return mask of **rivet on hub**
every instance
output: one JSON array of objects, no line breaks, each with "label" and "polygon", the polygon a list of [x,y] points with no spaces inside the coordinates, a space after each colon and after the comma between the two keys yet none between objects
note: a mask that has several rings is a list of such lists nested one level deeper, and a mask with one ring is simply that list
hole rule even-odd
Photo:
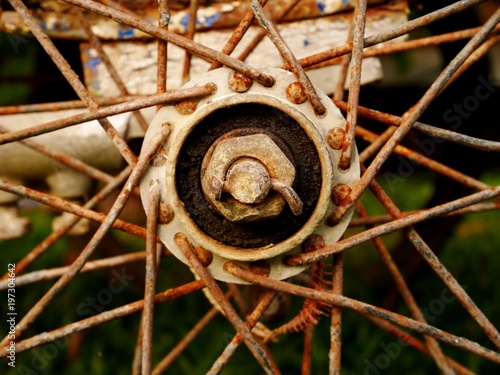
[{"label": "rivet on hub", "polygon": [[183,101],[176,104],[175,103],[175,107],[176,111],[182,115],[189,115],[193,114],[196,110],[198,103],[198,101],[193,99],[189,99]]},{"label": "rivet on hub", "polygon": [[291,102],[295,104],[299,104],[304,103],[307,99],[307,97],[303,88],[302,84],[298,82],[294,82],[287,87],[286,92],[287,97]]},{"label": "rivet on hub", "polygon": [[229,81],[229,85],[232,90],[238,93],[242,93],[248,91],[251,86],[253,82],[252,79],[245,75],[239,72],[235,71],[234,71],[230,74]]},{"label": "rivet on hub", "polygon": [[195,246],[194,250],[198,258],[204,267],[207,267],[212,263],[213,259],[213,254],[201,246]]},{"label": "rivet on hub", "polygon": [[259,261],[254,261],[249,263],[249,270],[252,272],[261,276],[265,276],[266,277],[270,275],[270,264],[265,260],[257,260]]},{"label": "rivet on hub", "polygon": [[316,234],[312,234],[303,242],[302,247],[302,251],[305,253],[311,252],[325,247],[325,242],[323,238],[320,235]]},{"label": "rivet on hub", "polygon": [[328,145],[333,149],[334,149],[338,150],[342,148],[344,142],[345,136],[345,131],[343,128],[337,127],[329,131],[326,138]]},{"label": "rivet on hub", "polygon": [[343,201],[348,197],[352,190],[348,185],[342,184],[338,184],[333,187],[332,192],[331,198],[333,203],[338,206],[342,205]]}]

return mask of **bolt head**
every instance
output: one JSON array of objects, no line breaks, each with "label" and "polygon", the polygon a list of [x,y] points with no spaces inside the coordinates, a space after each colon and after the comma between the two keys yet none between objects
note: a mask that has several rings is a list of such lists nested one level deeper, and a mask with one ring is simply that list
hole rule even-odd
[{"label": "bolt head", "polygon": [[190,115],[194,113],[195,112],[198,105],[198,101],[194,99],[189,99],[177,103],[176,105],[175,103],[175,108],[179,114],[184,115]]},{"label": "bolt head", "polygon": [[225,188],[235,199],[242,203],[251,204],[262,202],[267,196],[271,186],[271,180],[268,171],[258,160],[243,158],[232,164],[227,173],[227,178]]},{"label": "bolt head", "polygon": [[344,142],[345,136],[345,131],[343,128],[337,127],[332,129],[328,132],[326,139],[329,146],[333,149],[339,150],[341,149]]},{"label": "bolt head", "polygon": [[[280,194],[268,192],[271,186],[270,179],[278,179],[291,187],[296,175],[295,167],[275,142],[267,134],[254,134],[242,136],[223,137],[215,142],[207,153],[203,162],[201,174],[202,191],[212,208],[231,222],[242,223],[270,219],[279,215],[283,209],[286,202]],[[231,193],[218,199],[218,189],[214,189],[214,184],[216,180],[224,181],[223,191]],[[250,160],[252,164],[252,171],[247,167]],[[257,167],[255,162],[262,165]],[[234,181],[232,176],[234,172]]]},{"label": "bolt head", "polygon": [[333,203],[338,206],[342,205],[343,201],[348,197],[352,190],[348,185],[342,184],[338,184],[333,187],[331,197]]},{"label": "bolt head", "polygon": [[299,104],[304,103],[307,99],[307,97],[303,88],[302,84],[298,82],[294,82],[287,87],[286,92],[287,97],[291,102],[295,104]]},{"label": "bolt head", "polygon": [[234,71],[230,74],[229,81],[229,85],[232,90],[238,93],[242,93],[248,91],[253,83],[252,79],[245,75],[239,72],[235,71]]}]

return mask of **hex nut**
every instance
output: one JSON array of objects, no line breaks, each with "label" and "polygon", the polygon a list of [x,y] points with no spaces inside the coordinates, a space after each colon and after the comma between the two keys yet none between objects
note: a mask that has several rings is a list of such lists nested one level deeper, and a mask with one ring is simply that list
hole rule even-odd
[{"label": "hex nut", "polygon": [[208,201],[213,208],[231,222],[241,223],[274,218],[280,214],[285,204],[283,197],[278,194],[268,194],[259,204],[251,204],[243,203],[231,196],[223,200],[217,199],[217,193],[213,188],[213,180],[225,181],[229,169],[236,161],[242,158],[252,158],[263,164],[269,174],[270,178],[276,179],[290,186],[292,185],[296,174],[295,167],[273,140],[267,134],[252,134],[254,135],[237,136],[232,138],[216,141],[207,154],[203,162],[201,179],[203,192]]}]

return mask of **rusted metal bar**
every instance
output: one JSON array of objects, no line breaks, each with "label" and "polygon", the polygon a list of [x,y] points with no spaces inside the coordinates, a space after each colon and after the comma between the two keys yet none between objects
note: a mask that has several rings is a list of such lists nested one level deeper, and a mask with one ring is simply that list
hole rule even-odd
[{"label": "rusted metal bar", "polygon": [[346,170],[350,168],[352,158],[355,147],[355,132],[357,121],[357,108],[359,103],[360,85],[364,44],[364,37],[366,18],[367,0],[358,0],[356,3],[355,12],[353,21],[354,25],[351,58],[351,64],[349,88],[345,134],[338,165],[341,170]]},{"label": "rusted metal bar", "polygon": [[[207,373],[207,375],[215,375],[220,374],[224,367],[235,352],[238,347],[243,343],[243,338],[238,332],[225,348],[223,352],[215,362],[211,368]],[[250,315],[246,318],[245,323],[246,327],[250,330],[257,324],[278,293],[272,290],[271,290],[266,292]]]},{"label": "rusted metal bar", "polygon": [[455,73],[443,89],[444,90],[450,85],[468,69],[474,64],[478,61],[496,44],[500,41],[500,36],[493,36],[488,38],[485,42],[474,51],[459,69]]},{"label": "rusted metal bar", "polygon": [[[394,261],[382,238],[378,237],[372,240],[379,255],[385,266],[392,278],[400,294],[414,319],[420,322],[428,324],[425,317],[417,303],[404,278]],[[454,375],[455,373],[448,364],[438,342],[433,338],[428,336],[424,336],[425,341],[429,352],[436,364],[443,374]],[[357,211],[361,217],[366,217],[367,213],[362,203],[358,200],[357,205]]]},{"label": "rusted metal bar", "polygon": [[[369,315],[363,314],[364,317],[369,320],[373,323],[396,337],[403,342],[411,346],[417,350],[430,357],[431,355],[426,345],[422,342],[407,332],[403,330],[391,323],[382,319],[373,317]],[[477,374],[469,370],[459,363],[448,357],[446,357],[448,364],[455,370],[458,375],[477,375]]]},{"label": "rusted metal bar", "polygon": [[[455,3],[410,21],[402,25],[387,31],[380,33],[371,35],[365,38],[364,43],[365,48],[380,43],[405,35],[438,20],[445,18],[486,1],[487,0],[464,0]],[[338,57],[351,52],[353,44],[347,43],[346,44],[315,54],[299,60],[300,65],[305,68],[322,62],[331,59]]]},{"label": "rusted metal bar", "polygon": [[[100,59],[106,68],[109,74],[122,96],[126,96],[130,95],[123,81],[114,67],[104,49],[100,40],[93,32],[90,25],[84,15],[81,9],[73,6],[72,10],[75,14],[91,46],[97,53]],[[134,111],[133,114],[143,131],[147,131],[148,125],[145,119],[139,111]]]},{"label": "rusted metal bar", "polygon": [[343,216],[355,203],[381,168],[383,164],[389,157],[400,142],[411,129],[413,125],[440,92],[446,83],[468,57],[485,39],[490,31],[496,26],[500,19],[500,8],[491,17],[483,26],[479,32],[474,36],[441,73],[422,97],[417,104],[407,111],[403,117],[403,121],[379,152],[353,189],[342,205],[337,208],[327,220],[328,226],[335,226]]},{"label": "rusted metal bar", "polygon": [[301,368],[301,375],[311,375],[312,362],[313,348],[313,344],[315,325],[311,323],[309,323],[304,332],[303,349]]},{"label": "rusted metal bar", "polygon": [[[189,19],[185,36],[187,39],[194,40],[195,30],[197,18],[198,6],[198,0],[190,0]],[[192,54],[186,49],[185,54],[181,82],[183,84],[189,81],[191,64],[191,60]]]},{"label": "rusted metal bar", "polygon": [[[168,58],[168,42],[157,38],[157,94],[165,93],[167,90],[167,80]],[[171,16],[168,4],[168,0],[158,0],[158,25],[160,28],[168,31],[168,27],[171,17]],[[161,105],[157,105],[157,110],[161,109]]]},{"label": "rusted metal bar", "polygon": [[277,48],[283,58],[289,65],[292,71],[302,86],[305,94],[311,105],[315,113],[320,116],[326,112],[325,108],[318,96],[310,80],[303,69],[298,63],[296,58],[291,50],[283,39],[274,23],[270,22],[265,15],[262,7],[258,0],[251,0],[251,7],[259,24],[265,29],[269,38]]},{"label": "rusted metal bar", "polygon": [[482,202],[500,195],[500,186],[497,186],[438,206],[419,212],[409,214],[400,218],[365,231],[331,245],[325,246],[324,248],[310,252],[285,257],[284,264],[291,266],[310,263],[317,261],[322,260],[331,255],[348,249],[377,237],[383,235],[414,225],[425,220],[429,220],[466,207],[476,203]]},{"label": "rusted metal bar", "polygon": [[[500,333],[478,307],[462,287],[416,231],[413,227],[409,226],[404,233],[408,239],[429,265],[451,291],[466,310],[479,325],[494,344],[500,349]],[[390,215],[397,219],[404,217],[399,209],[375,180],[373,180],[370,185],[371,190]]]},{"label": "rusted metal bar", "polygon": [[[234,50],[248,30],[254,21],[255,17],[252,9],[248,9],[244,16],[238,25],[233,32],[230,38],[222,49],[221,52],[229,56]],[[213,62],[209,69],[209,71],[219,68],[222,66],[219,62]],[[264,6],[267,2],[267,0],[260,0],[261,5]],[[239,59],[243,61],[245,59]]]},{"label": "rusted metal bar", "polygon": [[203,280],[206,286],[215,300],[223,310],[226,317],[232,324],[240,335],[250,351],[254,356],[267,374],[276,374],[278,373],[267,356],[267,354],[251,333],[249,329],[237,314],[233,307],[225,297],[217,283],[201,263],[184,234],[178,233],[175,238],[176,243],[179,247],[184,255],[187,259],[189,264],[197,275]]},{"label": "rusted metal bar", "polygon": [[[459,144],[484,151],[495,152],[500,152],[500,142],[482,139],[469,136],[416,121],[412,128],[428,136]],[[394,126],[399,126],[403,121],[401,117],[379,111],[358,105],[358,114],[364,117]],[[336,106],[343,111],[347,111],[347,103],[340,100],[334,100],[333,101]],[[372,155],[372,152],[366,153],[368,154],[362,158],[366,160],[366,158]],[[386,135],[383,139],[376,142],[385,143]]]},{"label": "rusted metal bar", "polygon": [[103,108],[96,111],[91,111],[47,123],[18,131],[13,131],[6,134],[0,135],[0,145],[21,140],[27,138],[61,129],[70,126],[126,112],[153,106],[160,104],[169,104],[189,99],[211,95],[215,89],[211,83],[205,85],[187,89],[181,89],[165,93],[152,95]]},{"label": "rusted metal bar", "polygon": [[[97,222],[102,224],[106,218],[105,214],[91,210],[60,198],[47,194],[13,183],[4,180],[0,180],[0,190],[6,191],[16,195],[30,199],[51,207],[62,212],[67,212],[77,216],[76,220],[82,218]],[[144,238],[146,237],[146,232],[144,228],[118,219],[113,224],[113,228],[138,236]]]},{"label": "rusted metal bar", "polygon": [[[26,104],[0,107],[0,115],[5,115],[23,113],[27,113],[51,111],[57,111],[69,109],[76,109],[85,108],[85,104],[80,100],[72,100],[69,101],[46,103]],[[139,96],[126,96],[122,97],[99,98],[95,101],[101,106],[107,106],[122,103],[139,98]]]},{"label": "rusted metal bar", "polygon": [[[69,64],[60,53],[50,39],[46,35],[41,27],[21,0],[9,0],[10,4],[21,16],[28,27],[63,75],[78,95],[89,109],[91,111],[95,111],[99,109],[97,102],[95,102],[84,85],[80,80]],[[112,141],[128,164],[133,166],[137,163],[137,158],[122,137],[112,125],[107,118],[98,119],[98,121],[110,139]]]},{"label": "rusted metal bar", "polygon": [[[104,221],[91,239],[71,266],[69,271],[62,276],[50,289],[31,309],[19,322],[16,327],[17,337],[20,337],[44,310],[47,305],[64,289],[79,272],[93,253],[107,232],[111,229],[113,224],[123,209],[128,199],[139,182],[150,161],[167,138],[170,133],[170,127],[164,124],[153,138],[150,145],[142,152],[138,161],[121,192],[109,212]],[[9,341],[7,336],[1,341],[0,345],[4,345]]]},{"label": "rusted metal bar", "polygon": [[[386,55],[392,55],[397,53],[409,51],[415,49],[442,45],[443,44],[471,38],[473,36],[479,31],[481,27],[455,31],[448,33],[436,35],[394,43],[373,46],[365,49],[363,54],[364,58],[381,56]],[[342,62],[342,57],[338,57],[307,67],[307,70],[312,69],[316,69],[327,66],[336,65]],[[500,27],[497,26],[492,32],[492,34],[500,31]]]},{"label": "rusted metal bar", "polygon": [[[377,153],[394,133],[397,127],[393,126],[389,126],[382,134],[371,138],[370,143],[360,154],[359,152],[359,157],[360,163],[364,163],[370,158]],[[356,131],[358,136],[360,136],[364,139],[363,134],[363,128],[361,131],[358,124]]]},{"label": "rusted metal bar", "polygon": [[[260,28],[252,38],[246,45],[244,49],[237,58],[244,62],[248,56],[254,51],[257,46],[264,38],[267,34],[265,29]],[[290,12],[295,9],[298,4],[301,0],[292,0],[281,8],[277,8],[281,10],[275,14],[272,19],[274,23],[277,23],[285,17]],[[254,19],[255,16],[251,8],[250,10]],[[264,7],[265,3],[264,1],[261,1],[262,7]]]},{"label": "rusted metal bar", "polygon": [[[146,257],[145,251],[130,253],[87,262],[80,272],[82,273],[114,267],[131,263],[144,261]],[[36,283],[42,281],[50,280],[61,276],[69,270],[70,266],[63,266],[65,267],[60,267],[35,271],[19,276],[16,275],[16,286],[23,286]],[[0,290],[6,290],[8,282],[4,280],[0,282]],[[165,250],[162,254],[162,256],[168,256],[172,254]],[[17,268],[17,262],[16,264],[16,270]]]},{"label": "rusted metal bar", "polygon": [[[345,84],[346,84],[349,67],[351,60],[352,54],[346,54],[340,58],[340,67],[339,71],[337,75],[337,80],[333,95],[333,99],[338,100],[343,100],[345,91]],[[348,43],[352,43],[354,28],[355,28],[354,17],[351,17],[346,42]]]},{"label": "rusted metal bar", "polygon": [[[30,265],[66,233],[80,220],[80,217],[75,215],[69,219],[53,232],[23,258],[16,263],[16,271],[17,275],[21,274],[23,270],[27,268]],[[130,166],[127,166],[118,176],[100,190],[100,191],[84,204],[82,208],[90,210],[94,206],[100,201],[104,199],[122,184],[129,175],[132,169]],[[5,273],[0,280],[6,280],[8,277],[8,273]]]},{"label": "rusted metal bar", "polygon": [[[447,217],[445,216],[463,215],[471,213],[477,213],[495,210],[500,210],[500,201],[492,202],[480,203],[472,205],[468,207],[451,212],[442,216]],[[361,225],[376,225],[385,223],[393,220],[391,215],[386,214],[384,215],[377,215],[371,216],[364,218],[353,218],[349,224],[350,227],[360,226]],[[424,210],[414,211],[402,212],[402,215],[405,216],[418,212],[424,212]]]},{"label": "rusted metal bar", "polygon": [[[104,183],[108,183],[114,180],[114,177],[72,156],[56,150],[41,143],[39,143],[33,140],[25,139],[26,140],[19,141],[26,146],[72,169]],[[9,130],[0,124],[0,134],[4,134],[9,132]]]},{"label": "rusted metal bar", "polygon": [[[67,336],[95,327],[114,320],[122,318],[142,310],[144,306],[144,300],[140,300],[135,302],[118,307],[68,325],[49,332],[42,333],[25,340],[16,343],[16,352],[20,353]],[[155,304],[163,303],[168,301],[194,292],[202,289],[205,286],[202,280],[197,280],[178,287],[172,288],[160,293],[155,296]],[[0,359],[8,355],[4,350],[0,354]]]},{"label": "rusted metal bar", "polygon": [[[394,153],[401,155],[412,162],[417,163],[427,168],[450,178],[464,185],[476,190],[482,190],[490,188],[490,186],[482,182],[459,171],[449,167],[431,158],[409,149],[404,146],[399,145],[394,149]],[[367,141],[372,142],[377,141],[379,136],[359,126],[357,129],[357,134]]]},{"label": "rusted metal bar", "polygon": [[227,272],[248,282],[268,288],[290,294],[323,302],[327,304],[334,305],[385,320],[390,322],[415,331],[419,333],[433,337],[445,343],[480,356],[496,363],[500,363],[500,354],[490,349],[483,347],[475,342],[469,340],[449,333],[432,326],[419,322],[415,320],[387,310],[340,295],[335,294],[331,292],[299,286],[291,283],[268,278],[251,272],[232,262],[226,262],[224,268]]},{"label": "rusted metal bar", "polygon": [[[341,337],[342,329],[342,322],[341,318],[342,310],[339,306],[332,306],[331,311],[330,345],[329,360],[329,375],[340,375],[341,367],[341,357],[342,341]],[[343,274],[344,268],[343,253],[333,255],[332,280],[332,293],[342,295],[343,293]]]},{"label": "rusted metal bar", "polygon": [[[158,364],[153,371],[153,375],[159,375],[165,372],[170,366],[179,356],[192,342],[211,321],[219,314],[219,310],[217,308],[213,307],[197,322],[189,332],[182,337],[182,338],[176,345]],[[230,289],[226,294],[226,298],[230,298],[233,297],[234,292]]]},{"label": "rusted metal bar", "polygon": [[90,2],[82,0],[62,0],[68,3],[75,5],[125,24],[185,49],[196,55],[213,61],[217,61],[242,73],[250,77],[265,86],[270,86],[274,83],[274,79],[265,73],[238,60],[190,40],[181,36],[148,23],[148,22],[94,2]]},{"label": "rusted metal bar", "polygon": [[147,211],[146,259],[146,268],[144,306],[142,318],[143,333],[142,338],[142,360],[141,373],[144,375],[150,375],[152,370],[152,358],[153,330],[155,295],[157,274],[156,249],[157,226],[160,201],[160,186],[159,182],[155,181],[149,190],[149,199]]}]

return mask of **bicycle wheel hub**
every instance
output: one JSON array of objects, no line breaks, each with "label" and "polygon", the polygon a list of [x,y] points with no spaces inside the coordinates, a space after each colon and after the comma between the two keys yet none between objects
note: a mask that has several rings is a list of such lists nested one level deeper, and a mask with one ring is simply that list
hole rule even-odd
[{"label": "bicycle wheel hub", "polygon": [[173,211],[173,219],[160,222],[158,233],[165,246],[176,256],[187,263],[174,240],[176,233],[184,233],[193,245],[209,254],[205,265],[216,279],[231,282],[241,282],[222,269],[226,260],[235,260],[252,267],[256,261],[261,269],[264,264],[270,277],[277,279],[288,278],[302,271],[305,267],[289,267],[282,264],[283,255],[302,252],[301,244],[313,234],[320,235],[328,245],[336,242],[346,229],[351,213],[347,214],[334,228],[326,227],[325,218],[334,208],[339,190],[344,191],[355,184],[359,178],[357,152],[350,169],[341,172],[337,167],[340,152],[338,134],[343,134],[345,121],[340,112],[325,94],[317,92],[327,109],[326,115],[317,116],[309,104],[301,86],[290,72],[272,68],[265,69],[275,80],[273,87],[265,87],[226,67],[212,71],[184,86],[189,87],[211,83],[218,87],[214,95],[198,100],[191,100],[163,107],[154,118],[144,140],[146,145],[160,125],[167,122],[173,131],[158,157],[153,162],[141,183],[142,204],[147,205],[150,184],[155,180],[162,185],[162,206]]}]

